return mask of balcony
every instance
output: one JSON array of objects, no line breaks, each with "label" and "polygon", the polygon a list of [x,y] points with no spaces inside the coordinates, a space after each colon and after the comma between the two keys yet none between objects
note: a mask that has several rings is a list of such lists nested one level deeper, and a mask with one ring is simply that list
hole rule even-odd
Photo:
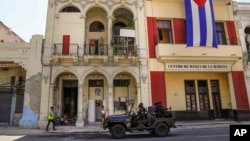
[{"label": "balcony", "polygon": [[97,46],[89,44],[85,44],[84,49],[84,55],[108,55],[108,45],[106,44],[101,44]]},{"label": "balcony", "polygon": [[55,43],[54,46],[53,55],[64,56],[78,56],[79,50],[79,45],[77,43],[69,44],[68,47],[69,45],[68,49],[63,49],[63,44],[61,43]]},{"label": "balcony", "polygon": [[[127,63],[125,64],[131,63],[136,64],[136,62],[138,54],[137,46],[129,44],[129,45],[114,44],[109,48],[107,44],[101,44],[97,45],[85,44],[82,48],[79,44],[75,43],[72,43],[68,45],[66,45],[67,47],[64,46],[63,43],[55,43],[53,48],[52,51],[52,56],[54,61],[56,65],[63,64],[72,64],[77,65],[81,64],[81,60],[83,62],[82,64],[88,65],[92,63],[99,64],[103,63],[104,64],[110,64],[108,61],[112,61],[111,64],[118,65],[118,64]],[[46,56],[45,54],[43,60],[50,60]]]},{"label": "balcony", "polygon": [[156,47],[156,58],[160,61],[166,63],[177,63],[175,62],[182,63],[216,63],[231,64],[231,65],[235,63],[239,60],[243,59],[241,47],[238,45],[221,45],[217,48],[209,47],[188,47],[187,48],[185,44],[158,44]]},{"label": "balcony", "polygon": [[134,45],[129,45],[127,46],[118,44],[114,44],[113,47],[113,52],[114,56],[122,56],[120,55],[129,56],[137,56],[137,47]]}]

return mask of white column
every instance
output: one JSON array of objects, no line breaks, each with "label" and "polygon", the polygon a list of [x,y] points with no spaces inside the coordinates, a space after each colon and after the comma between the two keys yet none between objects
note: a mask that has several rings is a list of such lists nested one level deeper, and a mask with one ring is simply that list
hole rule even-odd
[{"label": "white column", "polygon": [[76,127],[82,127],[84,126],[83,115],[83,84],[79,84],[78,87],[78,101],[77,112],[77,116]]},{"label": "white column", "polygon": [[86,16],[85,15],[81,15],[80,19],[81,17],[82,19],[82,26],[84,27],[82,33],[82,37],[83,35],[82,39],[83,39],[82,43],[83,43],[80,47],[79,52],[79,56],[82,56],[80,57],[84,56],[84,52],[85,54],[84,50],[85,38],[85,34],[86,26],[85,28]]},{"label": "white column", "polygon": [[109,84],[109,91],[108,89],[109,93],[109,101],[108,110],[108,114],[111,115],[114,113],[114,101],[113,88],[113,84]]},{"label": "white column", "polygon": [[49,93],[49,104],[48,111],[50,111],[50,107],[53,106],[55,105],[53,105],[53,101],[54,87],[55,85],[54,84],[50,84]]},{"label": "white column", "polygon": [[113,50],[111,46],[112,35],[111,37],[112,33],[112,16],[108,16],[107,19],[108,17],[108,31],[107,29],[108,33],[108,38],[107,42],[108,46],[108,54],[109,58],[111,56],[113,56]]},{"label": "white column", "polygon": [[139,105],[140,102],[141,104],[142,100],[141,89],[141,85],[139,83],[135,86],[137,86],[137,103],[134,104]]}]

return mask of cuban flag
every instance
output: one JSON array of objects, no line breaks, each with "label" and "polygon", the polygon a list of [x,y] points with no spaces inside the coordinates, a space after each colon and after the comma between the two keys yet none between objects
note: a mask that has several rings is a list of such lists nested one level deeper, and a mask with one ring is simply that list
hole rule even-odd
[{"label": "cuban flag", "polygon": [[194,46],[211,46],[216,48],[218,47],[218,43],[217,39],[215,22],[214,17],[213,7],[212,0],[185,0],[186,16],[186,25],[187,33],[186,31],[187,37],[187,47]]}]

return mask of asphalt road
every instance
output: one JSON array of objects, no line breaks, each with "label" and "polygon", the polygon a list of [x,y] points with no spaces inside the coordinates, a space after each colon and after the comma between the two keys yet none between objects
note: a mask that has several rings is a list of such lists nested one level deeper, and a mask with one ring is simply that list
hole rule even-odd
[{"label": "asphalt road", "polygon": [[[143,132],[127,133],[125,138],[121,140],[138,141],[170,141],[229,141],[229,128],[223,128],[225,127],[221,128],[217,128],[199,129],[182,129],[184,130],[176,129],[172,129],[170,133],[167,137],[157,137],[147,132]],[[111,135],[107,132],[101,133],[78,133],[80,132],[70,133],[48,132],[48,134],[30,135],[0,135],[0,141],[81,141],[90,140],[107,141],[114,140]]]}]

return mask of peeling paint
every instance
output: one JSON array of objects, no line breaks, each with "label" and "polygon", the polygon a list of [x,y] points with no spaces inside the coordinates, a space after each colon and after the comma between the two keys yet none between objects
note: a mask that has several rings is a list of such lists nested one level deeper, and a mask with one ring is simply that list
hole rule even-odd
[{"label": "peeling paint", "polygon": [[41,79],[42,81],[41,75],[42,77],[41,73],[37,73],[37,74],[32,76],[28,79],[26,80],[25,87],[24,104],[22,118],[19,123],[19,126],[22,128],[38,128],[38,118],[40,111],[40,106],[41,88]]},{"label": "peeling paint", "polygon": [[38,128],[38,114],[33,112],[30,108],[31,107],[25,106],[23,108],[23,116],[19,123],[19,126],[22,128]]}]

